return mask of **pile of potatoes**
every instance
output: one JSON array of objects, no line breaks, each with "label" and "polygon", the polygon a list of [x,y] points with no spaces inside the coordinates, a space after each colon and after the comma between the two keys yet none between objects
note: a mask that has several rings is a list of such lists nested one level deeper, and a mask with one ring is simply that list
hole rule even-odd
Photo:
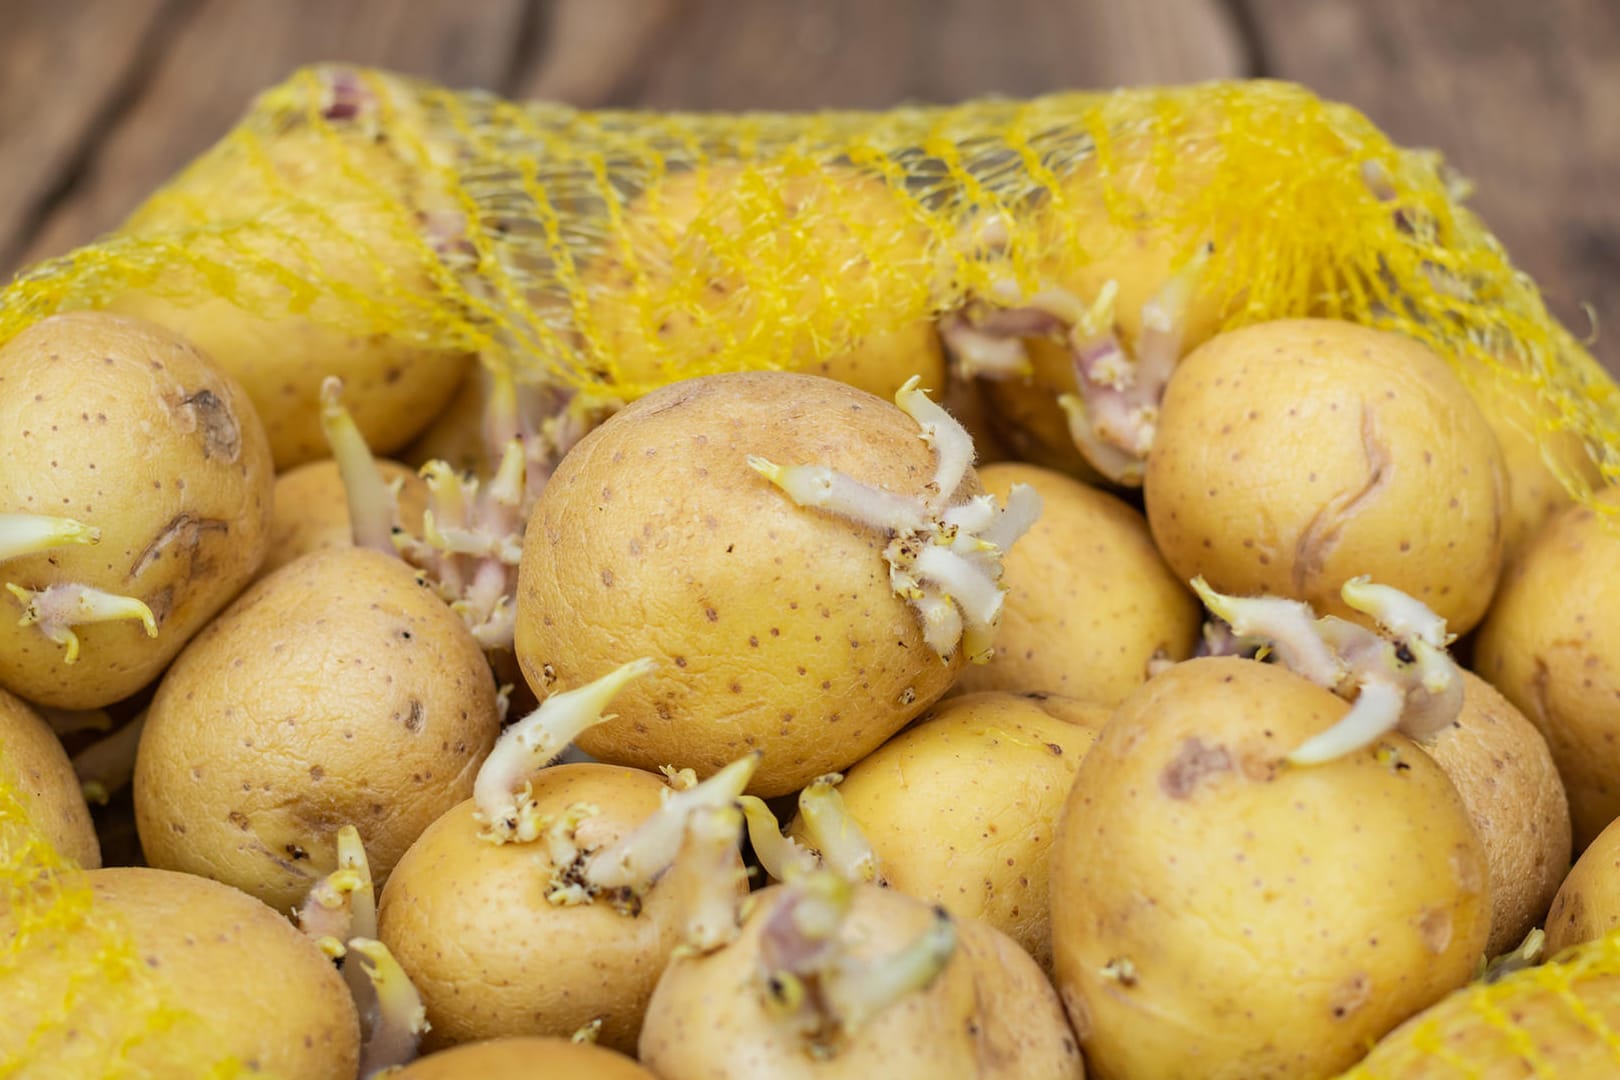
[{"label": "pile of potatoes", "polygon": [[[460,357],[434,357],[435,380],[388,379],[425,358],[344,351],[360,428],[311,371],[303,331],[277,344],[222,306],[187,312],[179,332],[126,314],[76,313],[46,319],[0,348],[0,584],[0,771],[36,829],[83,870],[95,904],[132,942],[147,999],[192,1019],[132,1036],[74,989],[73,955],[28,938],[15,881],[0,920],[23,960],[0,973],[0,1062],[43,1076],[69,1062],[124,1061],[160,1074],[218,1058],[273,1077],[652,1077],[1329,1077],[1421,1030],[1421,1017],[1488,971],[1544,961],[1620,925],[1620,682],[1620,539],[1604,517],[1620,494],[1571,503],[1554,471],[1599,481],[1582,448],[1533,437],[1541,417],[1509,372],[1470,385],[1422,344],[1350,323],[1298,318],[1221,333],[1195,301],[1173,308],[1174,334],[1137,313],[1171,275],[1167,260],[1142,258],[1111,339],[1122,353],[1174,361],[1162,399],[1129,404],[1152,447],[1135,459],[1063,439],[1102,398],[1075,402],[1063,328],[1022,323],[1034,365],[965,378],[961,351],[992,339],[903,326],[817,373],[745,372],[673,383],[615,411],[540,467],[491,433],[540,430],[482,368],[437,421]],[[409,446],[458,449],[454,467],[369,460],[364,437],[419,463]],[[1609,1046],[1584,1028],[1559,1042],[1563,1062],[1608,1061]],[[657,368],[636,324],[611,325],[626,364]],[[1613,988],[1582,983],[1584,1009],[1615,1011]],[[1316,678],[1299,658],[1325,642],[1335,677]],[[439,552],[430,571],[404,557],[421,536]],[[314,460],[323,423],[337,460]],[[175,315],[131,298],[119,311]]]}]

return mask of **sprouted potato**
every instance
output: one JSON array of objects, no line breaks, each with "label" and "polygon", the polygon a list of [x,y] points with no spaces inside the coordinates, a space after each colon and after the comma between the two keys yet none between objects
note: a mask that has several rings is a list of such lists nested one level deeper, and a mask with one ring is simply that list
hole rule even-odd
[{"label": "sprouted potato", "polygon": [[[326,460],[301,465],[277,475],[273,495],[273,513],[269,553],[260,574],[267,574],[312,551],[324,548],[354,546],[353,528],[343,480],[337,462]],[[422,479],[408,467],[385,459],[374,463],[384,482],[394,487],[403,526],[415,534],[421,533],[422,514],[428,503],[428,491]]]}]

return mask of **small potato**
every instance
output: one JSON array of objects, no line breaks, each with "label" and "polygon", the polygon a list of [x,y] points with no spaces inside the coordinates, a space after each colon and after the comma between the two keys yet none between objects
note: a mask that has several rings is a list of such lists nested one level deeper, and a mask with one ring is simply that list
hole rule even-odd
[{"label": "small potato", "polygon": [[1305,739],[1339,722],[1350,706],[1332,693],[1287,670],[1246,659],[1206,657],[1170,667],[1121,704],[1082,762],[1062,816],[1052,854],[1051,920],[1058,986],[1089,1063],[1099,1075],[1210,1080],[1326,1077],[1354,1063],[1370,1041],[1470,979],[1483,956],[1491,921],[1488,862],[1462,802],[1438,765],[1400,734],[1323,765],[1289,767],[1282,759]]},{"label": "small potato", "polygon": [[[99,543],[72,543],[0,563],[0,581],[27,590],[26,595],[0,593],[0,685],[38,704],[73,709],[95,708],[132,696],[156,678],[190,638],[247,584],[267,554],[273,476],[266,436],[244,390],[214,360],[175,334],[145,322],[82,311],[42,320],[0,348],[0,429],[10,433],[0,465],[0,511],[64,516],[99,530]],[[68,597],[76,585],[121,598],[100,622]],[[142,623],[148,612],[157,633],[150,637]]]},{"label": "small potato", "polygon": [[1412,339],[1336,320],[1298,319],[1259,324],[1216,336],[1184,358],[1169,384],[1144,484],[1147,514],[1157,546],[1181,581],[1201,575],[1218,591],[1238,595],[1270,594],[1309,602],[1318,612],[1365,622],[1339,595],[1345,580],[1362,574],[1413,596],[1446,620],[1450,632],[1464,634],[1484,616],[1502,563],[1502,521],[1509,493],[1502,458],[1491,429],[1458,378],[1439,357]]},{"label": "small potato", "polygon": [[[845,809],[870,842],[887,885],[913,896],[938,903],[958,917],[979,919],[1008,935],[1050,973],[1052,958],[1048,912],[1048,859],[1054,826],[1082,757],[1109,717],[1109,708],[1041,693],[1023,695],[989,692],[949,698],[853,767],[837,789]],[[802,819],[789,831],[805,840]]]},{"label": "small potato", "polygon": [[1464,687],[1462,711],[1455,721],[1424,746],[1455,786],[1481,838],[1488,861],[1493,915],[1486,955],[1497,956],[1516,947],[1545,914],[1570,864],[1571,831],[1567,798],[1547,744],[1533,725],[1489,684],[1469,671],[1461,671]]},{"label": "small potato", "polygon": [[977,472],[986,490],[1004,499],[1013,483],[1029,484],[1042,498],[1042,516],[1003,559],[1003,582],[1008,592],[991,662],[965,668],[957,682],[962,690],[1041,691],[1114,705],[1147,679],[1149,663],[1156,659],[1182,660],[1191,655],[1202,624],[1202,610],[1187,587],[1175,578],[1157,551],[1143,515],[1116,497],[1049,470],[1016,462],[981,467]]},{"label": "small potato", "polygon": [[[450,810],[423,833],[401,862],[381,895],[378,932],[420,992],[431,1028],[424,1042],[429,1047],[515,1035],[566,1036],[600,1018],[600,1044],[628,1052],[634,1049],[648,998],[680,936],[680,895],[653,886],[636,915],[623,914],[606,900],[563,906],[547,900],[556,867],[546,841],[495,844],[484,838],[471,800]],[[592,851],[617,842],[660,807],[668,788],[659,775],[593,763],[554,766],[534,775],[531,793],[540,814],[560,816],[576,805],[594,807],[598,812],[582,819],[575,834],[579,850]],[[739,873],[739,901],[746,888]]]},{"label": "small potato", "polygon": [[[273,493],[273,513],[269,554],[260,573],[261,577],[312,551],[327,548],[353,546],[353,533],[344,484],[335,461],[328,460],[303,464],[277,476]],[[401,523],[412,535],[420,536],[422,515],[428,504],[428,485],[411,468],[392,461],[378,459],[375,464],[385,483],[400,482],[398,501]]]},{"label": "small potato", "polygon": [[40,833],[53,849],[86,870],[101,866],[100,847],[91,816],[72,763],[55,733],[25,702],[0,689],[0,800],[15,794],[29,825]]},{"label": "small potato", "polygon": [[[678,762],[706,776],[752,748],[765,752],[751,791],[764,796],[787,793],[858,760],[945,693],[965,658],[960,646],[944,662],[930,645],[918,610],[893,590],[885,552],[894,535],[827,511],[799,505],[748,464],[751,454],[785,465],[826,465],[909,501],[935,482],[936,460],[914,421],[891,404],[831,380],[791,373],[761,372],[691,379],[646,396],[605,422],[569,452],[540,495],[525,536],[517,599],[516,651],[526,677],[539,696],[582,685],[634,655],[658,659],[658,672],[627,687],[613,702],[617,718],[583,733],[577,745],[596,759],[651,769]],[[979,491],[970,468],[946,497],[956,506]]]},{"label": "small potato", "polygon": [[[304,1080],[354,1080],[359,1063],[360,1025],[346,984],[326,955],[276,912],[233,888],[192,875],[142,868],[111,868],[85,872],[83,882],[69,881],[60,901],[82,900],[89,917],[71,934],[35,925],[0,983],[0,1064],[26,1063],[22,1075],[182,1077],[247,1073]],[[0,938],[15,942],[20,929],[0,908]]]},{"label": "small potato", "polygon": [[590,326],[600,335],[602,359],[613,364],[620,382],[643,387],[667,382],[691,365],[717,362],[723,354],[772,348],[781,319],[767,304],[769,281],[748,278],[749,250],[768,244],[795,254],[784,278],[785,300],[801,318],[820,306],[840,302],[869,314],[875,323],[870,334],[851,348],[818,357],[809,337],[796,343],[791,359],[795,370],[831,378],[888,399],[914,374],[930,389],[943,389],[946,377],[943,353],[931,317],[900,324],[885,316],[884,290],[914,291],[925,277],[932,234],[907,199],[879,179],[835,166],[772,180],[767,190],[738,166],[724,164],[669,176],[644,193],[625,211],[629,255],[603,256],[583,274],[592,299]]},{"label": "small potato", "polygon": [[[814,1048],[768,996],[768,979],[766,941],[775,911],[792,895],[786,887],[776,885],[754,894],[740,938],[711,955],[678,957],[667,967],[649,1005],[637,1057],[661,1080],[779,1080],[882,1077],[891,1080],[1080,1080],[1086,1072],[1054,991],[1031,959],[999,931],[970,919],[954,919],[955,945],[950,958],[926,986],[905,991],[827,1048]],[[837,937],[851,962],[878,965],[925,932],[937,915],[928,905],[900,893],[861,884]]]},{"label": "small potato", "polygon": [[537,1076],[549,1080],[658,1080],[626,1056],[601,1047],[560,1038],[514,1037],[466,1044],[436,1053],[415,1062],[392,1075],[392,1080],[534,1080]]},{"label": "small potato", "polygon": [[1595,496],[1604,508],[1603,514],[1584,506],[1571,506],[1546,525],[1509,570],[1475,643],[1475,671],[1498,689],[1536,726],[1547,742],[1569,797],[1575,853],[1581,852],[1620,812],[1620,747],[1614,734],[1620,723],[1620,626],[1612,616],[1620,602],[1620,539],[1607,519],[1620,504],[1620,488],[1609,487]]},{"label": "small potato", "polygon": [[134,787],[135,812],[143,849],[151,865],[209,876],[237,886],[285,913],[302,902],[314,882],[337,867],[336,834],[347,823],[357,827],[379,885],[414,840],[441,814],[471,794],[478,769],[493,745],[499,728],[493,679],[482,652],[460,619],[399,560],[364,548],[333,548],[312,553],[258,582],[194,641],[167,672],[148,711],[137,754]]},{"label": "small potato", "polygon": [[1553,956],[1572,946],[1599,939],[1620,927],[1620,825],[1611,822],[1586,849],[1559,886],[1546,917],[1546,955]]}]

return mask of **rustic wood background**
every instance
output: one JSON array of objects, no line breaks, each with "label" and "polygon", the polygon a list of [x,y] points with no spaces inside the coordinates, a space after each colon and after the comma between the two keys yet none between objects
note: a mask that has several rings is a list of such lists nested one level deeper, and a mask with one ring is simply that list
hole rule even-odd
[{"label": "rustic wood background", "polygon": [[1402,143],[1437,147],[1478,186],[1474,204],[1578,335],[1599,328],[1598,356],[1620,370],[1620,0],[620,0],[0,0],[0,275],[91,239],[119,222],[148,191],[225,131],[255,93],[308,61],[351,60],[522,97],[544,96],[577,104],[707,108],[867,107],[995,93],[1026,95],[1057,89],[1242,76],[1289,78],[1360,107]]}]

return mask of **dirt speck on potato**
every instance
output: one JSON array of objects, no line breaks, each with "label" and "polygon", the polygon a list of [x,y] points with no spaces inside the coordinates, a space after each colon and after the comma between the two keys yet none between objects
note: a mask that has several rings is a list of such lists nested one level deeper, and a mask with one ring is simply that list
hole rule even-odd
[{"label": "dirt speck on potato", "polygon": [[1189,737],[1183,741],[1175,756],[1160,774],[1159,783],[1165,794],[1174,799],[1186,799],[1206,777],[1233,770],[1233,759],[1223,745],[1208,746],[1198,737]]},{"label": "dirt speck on potato", "polygon": [[1334,1020],[1343,1020],[1357,1011],[1370,999],[1372,990],[1370,977],[1364,972],[1356,972],[1341,983],[1332,1003],[1331,1012]]}]

